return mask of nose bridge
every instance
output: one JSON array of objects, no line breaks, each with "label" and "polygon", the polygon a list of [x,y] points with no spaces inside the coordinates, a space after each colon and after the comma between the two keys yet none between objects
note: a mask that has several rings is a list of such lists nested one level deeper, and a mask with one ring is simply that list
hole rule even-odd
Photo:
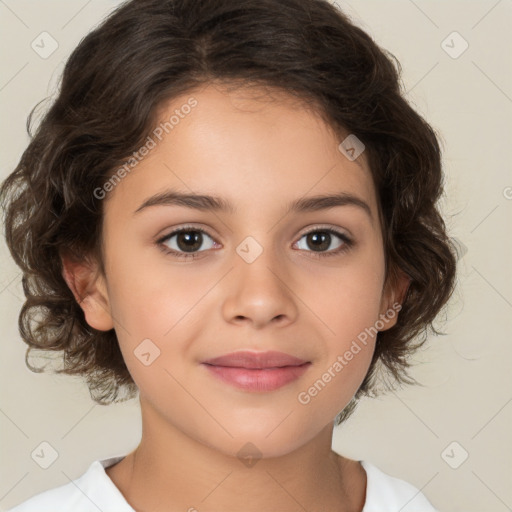
[{"label": "nose bridge", "polygon": [[224,311],[227,320],[238,319],[243,317],[259,324],[263,324],[277,317],[292,320],[296,313],[296,307],[290,285],[283,258],[277,253],[278,249],[270,243],[273,236],[269,235],[258,239],[251,236],[246,237],[236,248],[235,266],[228,292],[225,298]]},{"label": "nose bridge", "polygon": [[282,274],[282,270],[283,265],[279,264],[282,260],[277,253],[277,247],[271,241],[271,235],[265,237],[263,241],[259,241],[254,237],[250,236],[243,240],[235,250],[239,259],[236,265],[239,279],[244,282],[246,286],[250,284],[251,287],[264,288],[269,286],[273,288],[281,288],[282,284],[282,276],[279,280],[279,274]]}]

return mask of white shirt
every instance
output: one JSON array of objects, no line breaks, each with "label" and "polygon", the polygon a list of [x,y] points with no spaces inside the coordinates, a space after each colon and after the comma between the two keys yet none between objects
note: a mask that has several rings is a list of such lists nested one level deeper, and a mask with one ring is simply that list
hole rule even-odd
[{"label": "white shirt", "polygon": [[[123,459],[125,455],[94,461],[83,475],[73,481],[38,494],[6,512],[99,512],[135,512],[104,470]],[[367,475],[366,501],[362,512],[438,512],[418,489],[405,481],[389,475],[383,472],[376,466],[366,461],[359,461],[365,470]]]}]

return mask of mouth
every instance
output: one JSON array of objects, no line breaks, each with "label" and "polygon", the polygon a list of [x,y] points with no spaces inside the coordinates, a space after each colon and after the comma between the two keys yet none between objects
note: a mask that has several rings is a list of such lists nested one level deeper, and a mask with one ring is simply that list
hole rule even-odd
[{"label": "mouth", "polygon": [[207,360],[202,363],[212,375],[229,384],[239,389],[256,392],[267,392],[275,390],[301,377],[313,363],[281,352],[251,352],[245,351],[233,353]]}]

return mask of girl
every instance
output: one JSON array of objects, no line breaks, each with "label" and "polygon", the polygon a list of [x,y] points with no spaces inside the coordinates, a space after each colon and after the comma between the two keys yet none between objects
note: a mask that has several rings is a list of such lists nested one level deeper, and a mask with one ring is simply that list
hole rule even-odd
[{"label": "girl", "polygon": [[63,373],[83,375],[97,404],[106,404],[139,396],[143,426],[142,440],[133,452],[93,462],[80,479],[31,497],[12,511],[188,511],[335,510],[339,512],[435,511],[423,493],[405,481],[388,475],[370,462],[343,457],[331,450],[333,427],[347,420],[361,397],[376,395],[378,365],[399,382],[414,383],[406,371],[409,356],[423,344],[427,329],[452,295],[455,279],[455,253],[436,205],[442,193],[441,155],[435,132],[403,99],[397,67],[371,38],[325,0],[133,0],[122,5],[80,43],[67,62],[58,97],[42,121],[14,172],[4,182],[1,191],[8,247],[22,271],[26,302],[20,314],[20,334],[30,348],[63,352]]}]

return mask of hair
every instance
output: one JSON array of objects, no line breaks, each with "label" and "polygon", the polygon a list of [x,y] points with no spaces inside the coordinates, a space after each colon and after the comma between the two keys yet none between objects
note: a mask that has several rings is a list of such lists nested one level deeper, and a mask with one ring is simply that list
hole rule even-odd
[{"label": "hair", "polygon": [[455,290],[456,252],[436,205],[443,191],[441,153],[435,130],[406,102],[399,61],[326,0],[134,0],[122,4],[80,42],[66,62],[57,96],[33,133],[32,127],[35,105],[26,122],[31,140],[14,171],[5,179],[0,190],[7,244],[16,263],[22,270],[22,284],[26,299],[18,318],[20,335],[28,346],[24,360],[32,372],[44,371],[29,364],[30,350],[61,352],[63,367],[55,372],[85,377],[93,400],[102,405],[133,398],[138,390],[124,362],[115,330],[100,331],[88,326],[82,310],[63,277],[61,255],[66,252],[96,261],[104,273],[101,242],[103,203],[92,191],[103,185],[133,152],[140,148],[154,128],[159,108],[174,98],[211,83],[235,84],[279,90],[308,104],[338,133],[354,133],[365,145],[365,154],[377,192],[386,264],[386,282],[394,283],[401,272],[411,279],[395,326],[377,334],[375,350],[366,376],[352,400],[336,418],[337,425],[348,418],[360,397],[376,393],[378,365],[398,383],[418,383],[408,374],[409,356],[425,342],[429,331],[443,335],[432,324]]}]

